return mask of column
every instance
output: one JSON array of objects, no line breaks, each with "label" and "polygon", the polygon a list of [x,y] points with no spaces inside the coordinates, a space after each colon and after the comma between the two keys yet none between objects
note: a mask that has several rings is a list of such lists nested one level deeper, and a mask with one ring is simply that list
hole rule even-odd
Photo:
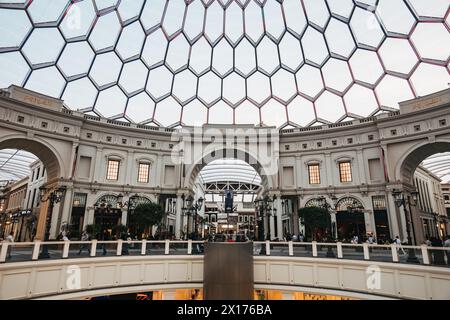
[{"label": "column", "polygon": [[274,215],[274,211],[272,207],[269,221],[270,239],[271,240],[275,239],[276,237],[275,230]]},{"label": "column", "polygon": [[405,218],[402,212],[398,213],[394,198],[390,192],[387,193],[388,207],[387,205],[389,219],[390,218],[392,238],[399,236],[402,241],[407,240],[406,223]]},{"label": "column", "polygon": [[129,185],[132,185],[134,181],[132,181],[133,173],[132,169],[136,166],[132,165],[134,164],[134,151],[129,150],[128,153],[126,161],[126,169],[127,175],[125,178],[125,183]]},{"label": "column", "polygon": [[45,238],[45,228],[49,205],[49,201],[45,201],[47,202],[41,202],[40,207],[40,209],[38,221],[36,233],[35,240],[42,240],[42,242]]},{"label": "column", "polygon": [[162,187],[164,183],[163,178],[164,180],[163,173],[163,169],[164,171],[163,164],[163,156],[160,154],[158,154],[156,166],[156,178],[155,176],[156,184],[154,185]]},{"label": "column", "polygon": [[83,231],[86,227],[86,226],[94,223],[94,217],[95,211],[93,207],[87,207],[86,209],[85,216],[83,222]]},{"label": "column", "polygon": [[295,180],[296,178],[295,184],[296,188],[303,187],[302,170],[303,169],[300,156],[296,156],[295,161],[295,173],[296,175]]},{"label": "column", "polygon": [[181,235],[181,231],[182,221],[181,222],[182,216],[182,199],[181,194],[177,194],[176,211],[175,230],[175,235],[176,239],[180,239]]},{"label": "column", "polygon": [[320,177],[322,181],[321,182],[322,185],[327,186],[332,185],[336,185],[334,182],[334,172],[332,168],[331,154],[329,153],[325,153],[325,171],[324,173],[321,169]]},{"label": "column", "polygon": [[93,181],[101,181],[101,172],[102,165],[105,166],[106,166],[106,162],[104,162],[102,157],[103,149],[102,147],[98,146],[97,147],[96,155],[94,161],[94,166]]},{"label": "column", "polygon": [[79,145],[79,144],[74,142],[72,146],[71,160],[72,160],[70,164],[70,171],[68,172],[69,176],[73,178],[75,174],[75,167],[77,160],[77,149]]},{"label": "column", "polygon": [[357,151],[357,156],[358,164],[357,162],[360,181],[361,184],[367,184],[366,172],[365,167],[365,163],[362,149],[358,150]]},{"label": "column", "polygon": [[281,240],[283,239],[283,232],[282,219],[283,209],[282,205],[281,194],[279,194],[276,199],[277,217],[276,215],[277,221],[277,238]]},{"label": "column", "polygon": [[62,206],[62,212],[60,221],[58,221],[58,230],[60,230],[61,226],[64,224],[70,224],[71,211],[72,207],[73,199],[73,187],[69,185],[66,190],[63,201]]},{"label": "column", "polygon": [[[54,203],[52,213],[50,228],[50,232],[49,239],[52,240],[56,239],[59,233],[59,227],[58,227],[60,219],[61,211],[61,203]],[[50,200],[46,201],[50,203]]]}]

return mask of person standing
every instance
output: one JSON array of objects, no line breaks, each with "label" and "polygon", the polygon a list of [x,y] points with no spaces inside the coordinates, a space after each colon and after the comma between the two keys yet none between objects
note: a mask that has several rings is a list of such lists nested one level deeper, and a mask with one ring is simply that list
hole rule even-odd
[{"label": "person standing", "polygon": [[397,248],[397,252],[399,252],[401,250],[403,255],[406,255],[406,253],[403,248],[402,245],[401,241],[399,237],[400,236],[396,236],[394,241],[394,245],[395,244]]},{"label": "person standing", "polygon": [[[81,241],[88,241],[90,240],[90,236],[88,232],[85,230],[84,230],[81,237]],[[80,247],[78,254],[79,255],[80,255],[82,251],[86,248],[87,248],[89,255],[90,253],[90,249],[88,245],[83,243]]]}]

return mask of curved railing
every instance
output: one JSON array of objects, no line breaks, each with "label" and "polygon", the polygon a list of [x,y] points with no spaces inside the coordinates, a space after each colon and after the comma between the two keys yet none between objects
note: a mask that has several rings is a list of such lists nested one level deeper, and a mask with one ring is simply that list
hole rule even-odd
[{"label": "curved railing", "polygon": [[[92,258],[96,257],[115,256],[179,255],[202,255],[204,248],[205,241],[173,241],[167,240],[151,241],[147,240],[137,241],[100,241],[95,240],[91,241],[57,241],[43,242],[39,241],[23,243],[22,242],[14,243],[4,242],[0,244],[0,263],[9,263],[49,259]],[[416,264],[450,267],[450,248],[441,247],[417,246],[382,245],[365,243],[361,244],[306,242],[273,242],[269,241],[253,243],[255,256],[289,256],[294,257],[340,259]]]}]

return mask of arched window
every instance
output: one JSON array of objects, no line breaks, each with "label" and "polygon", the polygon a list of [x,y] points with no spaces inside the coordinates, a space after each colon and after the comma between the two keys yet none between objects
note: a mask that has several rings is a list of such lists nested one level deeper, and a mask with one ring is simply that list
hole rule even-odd
[{"label": "arched window", "polygon": [[323,205],[322,201],[318,198],[313,198],[309,200],[308,200],[304,206],[305,207],[322,207]]},{"label": "arched window", "polygon": [[364,207],[362,203],[357,199],[352,197],[344,197],[338,201],[336,207],[336,211],[355,211],[364,209]]}]

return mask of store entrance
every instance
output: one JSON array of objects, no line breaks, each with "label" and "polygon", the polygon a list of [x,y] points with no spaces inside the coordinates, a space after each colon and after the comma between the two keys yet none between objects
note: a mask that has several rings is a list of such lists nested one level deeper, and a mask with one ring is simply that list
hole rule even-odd
[{"label": "store entrance", "polygon": [[364,213],[357,212],[339,211],[336,216],[337,226],[338,238],[344,242],[349,242],[354,236],[358,236],[359,242],[363,241],[366,236],[366,231]]}]

